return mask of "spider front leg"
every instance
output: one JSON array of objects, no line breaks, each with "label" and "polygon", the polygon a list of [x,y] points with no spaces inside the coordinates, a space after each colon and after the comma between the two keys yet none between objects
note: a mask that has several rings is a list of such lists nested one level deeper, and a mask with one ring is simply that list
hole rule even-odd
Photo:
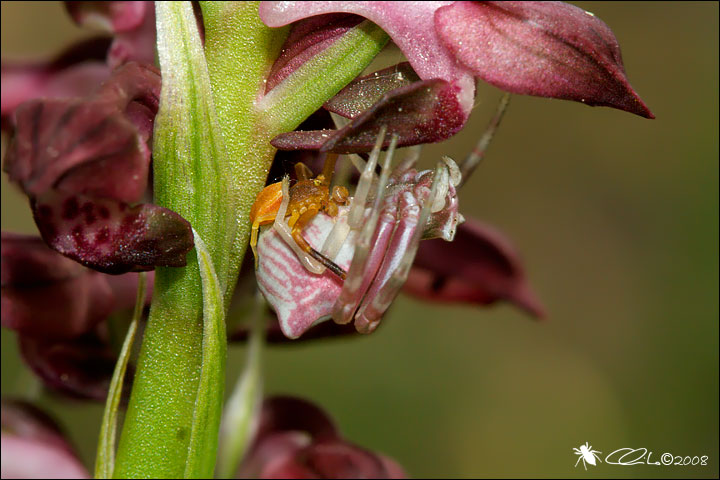
[{"label": "spider front leg", "polygon": [[[291,230],[291,236],[297,246],[303,251],[343,280],[346,278],[346,272],[329,258],[316,250],[306,241],[302,234],[303,227],[318,214],[319,209],[315,208],[306,211],[295,220]],[[329,212],[330,216],[337,216],[337,206],[335,206],[334,212]]]},{"label": "spider front leg", "polygon": [[309,253],[302,249],[297,243],[293,237],[292,229],[285,220],[290,199],[289,186],[289,177],[285,176],[282,181],[281,185],[282,193],[282,201],[274,221],[273,227],[290,247],[296,255],[301,264],[309,271],[316,274],[324,273],[325,267]]},{"label": "spider front leg", "polygon": [[436,208],[441,208],[448,188],[449,176],[446,165],[438,164],[434,172],[433,179],[429,194],[424,199],[418,198],[416,191],[404,191],[399,198],[397,227],[393,233],[387,252],[382,259],[382,263],[369,288],[355,316],[355,326],[359,333],[370,333],[377,327],[382,316],[397,295],[406,280],[431,212]]},{"label": "spider front leg", "polygon": [[[390,174],[390,167],[392,158],[397,142],[397,136],[393,138],[386,154],[380,179],[377,186],[377,191],[370,215],[366,218],[366,204],[369,191],[375,176],[374,172],[384,137],[384,128],[380,134],[369,160],[364,169],[350,207],[347,222],[350,231],[359,232],[355,245],[353,258],[341,293],[335,303],[333,318],[336,323],[343,324],[350,322],[359,304],[379,265],[376,256],[368,256],[369,251],[378,251],[389,238],[387,234],[377,236],[382,232],[388,232],[386,216],[380,216],[381,206],[385,198],[383,194]],[[335,233],[331,231],[330,238]]]}]

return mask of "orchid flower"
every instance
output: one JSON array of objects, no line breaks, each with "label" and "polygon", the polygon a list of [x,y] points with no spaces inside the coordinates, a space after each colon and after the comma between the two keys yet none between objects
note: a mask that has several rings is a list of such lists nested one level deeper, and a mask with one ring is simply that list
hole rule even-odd
[{"label": "orchid flower", "polygon": [[[394,132],[400,136],[399,146],[444,140],[459,131],[467,120],[474,104],[476,77],[509,92],[578,101],[588,105],[610,106],[648,118],[655,117],[631,87],[626,77],[618,43],[609,27],[592,13],[561,2],[285,2],[262,2],[260,15],[269,26],[276,27],[300,21],[311,21],[313,16],[340,12],[366,17],[383,28],[407,57],[412,71],[402,68],[392,75],[390,69],[357,80],[325,108],[353,120],[330,139],[317,132],[289,133],[275,139],[273,144],[281,149],[314,148],[340,152],[369,150],[380,125],[388,125],[388,139]],[[422,87],[431,90],[420,100],[409,100]]]},{"label": "orchid flower", "polygon": [[[41,238],[3,234],[2,275],[3,326],[17,331],[23,358],[51,389],[76,397],[107,400],[98,449],[96,477],[211,477],[219,450],[224,471],[270,477],[354,476],[400,478],[405,474],[393,461],[347,442],[319,409],[297,399],[262,400],[261,354],[264,339],[312,338],[374,330],[400,289],[437,301],[461,301],[484,305],[505,299],[540,317],[543,310],[526,281],[517,253],[500,232],[461,215],[459,190],[478,159],[459,164],[445,158],[431,171],[416,170],[417,150],[399,148],[444,140],[461,131],[473,108],[477,78],[507,91],[609,106],[652,119],[652,114],[628,83],[615,36],[596,16],[568,4],[529,2],[203,2],[198,9],[185,2],[109,2],[68,2],[67,10],[79,25],[99,27],[111,36],[94,38],[67,49],[51,62],[3,62],[2,128],[13,135],[2,168],[27,197]],[[263,207],[275,213],[274,225],[259,233],[257,283],[277,313],[267,324],[260,299],[239,326],[227,321],[234,295],[255,290],[253,267],[242,270],[256,201],[262,198],[269,172],[284,169],[282,158],[288,151],[327,161],[327,154],[369,153],[353,192],[333,214],[304,218],[306,229],[296,234],[286,221],[308,211],[286,213],[294,196],[288,180],[267,186],[279,195]],[[223,412],[225,351],[227,335],[249,341],[247,366]],[[132,287],[139,289],[125,342],[119,350],[110,341],[108,316],[132,303]],[[363,72],[391,38],[409,61],[365,76]],[[155,270],[148,321],[141,320],[146,293],[133,272]],[[15,438],[6,445],[3,421],[3,455],[22,443],[28,456],[36,450]],[[140,321],[144,327],[140,353],[131,361],[132,347]],[[313,251],[337,268],[333,277],[309,253]],[[118,411],[127,405],[120,439],[116,439]],[[297,165],[298,176],[328,186]],[[60,456],[65,466],[76,467],[73,458]],[[451,268],[461,254],[466,268]],[[330,113],[345,119],[335,128]],[[330,314],[338,324],[318,323]],[[326,199],[311,207],[318,213]],[[334,254],[326,255],[324,237]]]}]

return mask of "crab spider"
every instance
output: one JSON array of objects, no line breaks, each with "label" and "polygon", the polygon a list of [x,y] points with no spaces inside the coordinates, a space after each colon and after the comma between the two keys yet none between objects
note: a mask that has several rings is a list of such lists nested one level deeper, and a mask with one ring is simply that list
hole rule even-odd
[{"label": "crab spider", "polygon": [[331,317],[338,323],[348,323],[354,319],[356,329],[362,333],[372,332],[406,280],[421,239],[441,237],[450,242],[462,217],[458,212],[455,187],[460,181],[459,168],[448,157],[432,171],[418,171],[413,167],[419,155],[419,149],[409,149],[411,154],[395,168],[391,168],[397,139],[393,138],[384,158],[379,179],[375,172],[384,136],[383,129],[367,162],[362,168],[362,174],[349,206],[340,206],[334,218],[321,212],[307,222],[301,234],[312,248],[331,260],[348,274],[344,280],[325,270],[324,265],[295,242],[285,216],[291,200],[288,178],[281,183],[282,197],[272,228],[265,229],[259,236],[257,278],[260,289],[277,314],[284,334],[290,338],[296,338],[313,325]]}]

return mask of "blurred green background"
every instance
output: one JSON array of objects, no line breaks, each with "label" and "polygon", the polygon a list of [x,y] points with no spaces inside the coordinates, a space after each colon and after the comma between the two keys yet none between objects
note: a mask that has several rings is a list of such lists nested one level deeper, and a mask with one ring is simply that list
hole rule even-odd
[{"label": "blurred green background", "polygon": [[[630,3],[576,2],[608,23],[618,37],[631,83],[658,118],[647,120],[614,110],[528,97],[515,97],[485,161],[461,193],[461,212],[496,225],[512,238],[524,258],[529,278],[547,308],[549,320],[539,324],[508,305],[485,308],[428,304],[401,296],[386,316],[381,330],[367,337],[269,348],[266,358],[266,391],[302,396],[320,404],[332,414],[349,440],[396,458],[412,476],[483,477],[718,477],[718,3]],[[89,32],[76,29],[56,3],[2,2],[2,57],[47,56]],[[709,466],[619,466],[575,467],[573,449],[586,442],[606,454],[621,447],[646,448],[658,455],[709,455]],[[44,394],[39,402],[63,420],[89,466],[92,461],[102,406],[70,402]],[[481,83],[473,117],[464,131],[449,141],[425,148],[423,160],[429,165],[443,154],[463,159],[491,116],[501,92]],[[38,393],[19,362],[13,333],[2,330],[2,395]],[[2,230],[35,233],[26,201],[2,176]],[[230,348],[230,379],[243,366],[243,346]],[[400,61],[398,50],[388,52],[391,61]]]}]

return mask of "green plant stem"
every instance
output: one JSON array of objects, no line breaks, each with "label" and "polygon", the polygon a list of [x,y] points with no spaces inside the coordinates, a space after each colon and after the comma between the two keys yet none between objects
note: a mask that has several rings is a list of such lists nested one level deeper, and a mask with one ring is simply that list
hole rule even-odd
[{"label": "green plant stem", "polygon": [[[203,364],[203,289],[196,255],[192,251],[187,257],[187,267],[178,269],[160,268],[156,270],[152,304],[139,358],[132,393],[121,436],[113,476],[121,478],[182,478],[186,471],[195,409]],[[205,240],[216,269],[225,274],[227,262],[224,253],[229,247],[223,223],[228,214],[223,198],[227,182],[224,170],[225,155],[210,92],[210,84],[192,6],[189,2],[157,2],[156,7],[159,58],[163,80],[159,111],[155,121],[153,154],[156,203],[180,213]]]},{"label": "green plant stem", "polygon": [[225,304],[227,309],[236,283],[238,272],[247,247],[250,231],[249,212],[258,194],[263,187],[276,150],[269,143],[271,138],[279,133],[276,128],[268,129],[259,124],[254,102],[262,93],[266,76],[280,52],[289,28],[273,29],[264,26],[258,15],[259,2],[202,1],[201,5],[205,28],[205,54],[212,86],[213,97],[228,156],[229,183],[227,197],[233,206],[232,228],[234,229],[232,246],[227,254],[230,263],[225,280]]},{"label": "green plant stem", "polygon": [[217,478],[233,478],[243,458],[246,454],[257,426],[257,421],[262,401],[263,380],[262,371],[262,352],[265,338],[266,322],[266,302],[259,290],[256,295],[254,308],[250,320],[250,333],[244,369],[231,395],[228,399],[223,415],[220,433],[220,440],[221,446],[218,457]]},{"label": "green plant stem", "polygon": [[[163,80],[160,108],[155,124],[153,155],[156,204],[172,209],[186,218],[206,242],[227,310],[250,234],[249,210],[262,189],[276,150],[269,143],[274,136],[293,129],[358,74],[370,63],[389,38],[378,27],[365,22],[285,80],[269,101],[263,102],[264,80],[280,50],[288,29],[269,29],[258,19],[257,2],[202,2],[205,25],[205,48],[203,52],[189,2],[157,2],[158,50]],[[117,478],[180,478],[184,475],[198,475],[208,462],[209,451],[191,447],[197,401],[213,394],[200,390],[203,367],[203,293],[197,258],[190,252],[184,269],[157,268],[153,299],[137,367],[133,389],[120,440],[113,475]]]}]

